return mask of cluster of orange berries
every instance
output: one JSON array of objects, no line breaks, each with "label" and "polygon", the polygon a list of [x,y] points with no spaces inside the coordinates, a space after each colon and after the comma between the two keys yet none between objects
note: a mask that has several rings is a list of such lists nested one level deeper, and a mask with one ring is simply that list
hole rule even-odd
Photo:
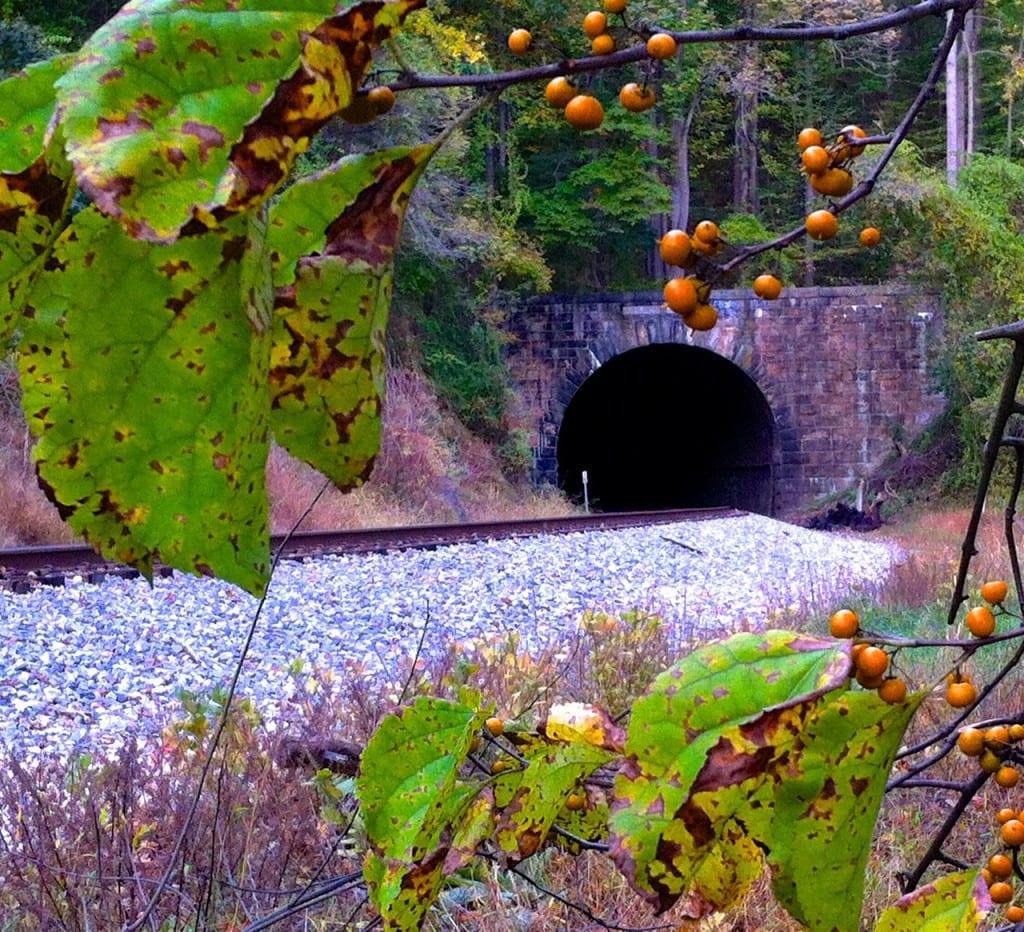
[{"label": "cluster of orange berries", "polygon": [[[605,116],[604,107],[596,96],[583,92],[565,75],[550,80],[545,89],[545,96],[550,105],[564,111],[566,121],[575,128],[584,131],[596,129],[602,125]],[[609,28],[609,15],[623,15],[627,7],[627,0],[603,0],[603,10],[591,10],[582,19],[582,30],[590,41],[592,55],[608,55],[616,49],[616,40]],[[653,107],[657,101],[655,93],[645,82],[629,82],[620,89],[619,100],[625,109],[632,112],[643,112]],[[662,60],[673,58],[677,51],[677,42],[669,33],[655,32],[646,41],[646,48],[649,59]],[[528,29],[519,28],[512,31],[507,39],[509,48],[515,55],[524,55],[533,48],[533,37]]]},{"label": "cluster of orange berries", "polygon": [[[981,873],[988,887],[988,891],[993,904],[1008,904],[1014,899],[1013,875],[1021,876],[1017,861],[1017,851],[1024,842],[1024,813],[1011,808],[1003,808],[997,814],[996,819],[1000,827],[1001,840],[1012,851],[1012,855],[1002,852],[991,856]],[[1024,921],[1024,908],[1014,905],[1007,908],[1005,916],[1008,922],[1017,923]]]},{"label": "cluster of orange berries", "polygon": [[979,767],[985,772],[993,774],[996,783],[1005,788],[1016,786],[1020,779],[1019,771],[1011,764],[1005,761],[1005,756],[1013,745],[1024,740],[1024,723],[1010,725],[995,725],[984,728],[968,726],[960,730],[957,739],[957,748],[965,755],[977,759]]},{"label": "cluster of orange berries", "polygon": [[[668,308],[682,317],[687,326],[696,331],[707,331],[714,327],[718,319],[718,310],[710,302],[711,286],[694,275],[672,277],[664,288],[663,295]],[[720,252],[724,245],[718,226],[711,220],[703,220],[696,225],[692,235],[682,230],[674,229],[667,231],[658,242],[660,255],[664,263],[686,269],[694,269],[699,256],[710,257]]]},{"label": "cluster of orange berries", "polygon": [[[854,179],[848,165],[865,150],[865,146],[855,144],[852,140],[866,138],[867,134],[858,126],[850,125],[842,128],[834,142],[826,144],[820,130],[816,128],[805,128],[799,133],[797,142],[801,153],[801,170],[807,175],[810,185],[816,192],[831,197],[843,197],[853,189]],[[837,234],[839,226],[837,217],[830,209],[820,209],[811,212],[805,219],[805,227],[809,236],[818,241],[831,239]],[[860,244],[869,248],[879,244],[881,237],[880,230],[870,226],[862,230],[859,236]]]},{"label": "cluster of orange berries", "polygon": [[[863,688],[877,691],[880,698],[889,703],[893,704],[905,701],[908,690],[905,680],[898,676],[889,675],[890,655],[881,647],[865,642],[854,643],[851,653],[855,679]],[[852,639],[860,633],[860,619],[856,612],[851,609],[843,608],[832,614],[829,621],[829,628],[833,638]]]}]

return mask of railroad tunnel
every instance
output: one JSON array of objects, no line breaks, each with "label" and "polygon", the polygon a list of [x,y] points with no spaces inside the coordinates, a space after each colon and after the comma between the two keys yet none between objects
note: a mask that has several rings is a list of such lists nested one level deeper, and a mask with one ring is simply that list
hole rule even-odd
[{"label": "railroad tunnel", "polygon": [[584,499],[583,472],[587,472],[587,495],[592,509],[606,512],[725,506],[763,514],[773,513],[773,476],[774,418],[768,402],[755,382],[733,362],[705,348],[674,344],[655,344],[623,352],[600,367],[579,387],[566,408],[557,443],[559,486],[580,502]]}]

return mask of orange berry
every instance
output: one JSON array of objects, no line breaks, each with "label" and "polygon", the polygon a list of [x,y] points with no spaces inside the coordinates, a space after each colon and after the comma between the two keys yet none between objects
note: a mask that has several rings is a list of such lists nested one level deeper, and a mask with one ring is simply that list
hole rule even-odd
[{"label": "orange berry", "polygon": [[980,729],[968,726],[962,729],[959,733],[957,743],[959,750],[964,754],[968,756],[979,757],[985,749],[985,733]]},{"label": "orange berry", "polygon": [[661,258],[665,263],[682,267],[690,257],[691,249],[691,241],[689,236],[685,231],[674,229],[666,232],[659,242],[659,250]]},{"label": "orange berry", "polygon": [[753,283],[753,289],[754,293],[765,300],[776,300],[782,292],[782,284],[780,280],[773,275],[765,273],[756,277]]},{"label": "orange berry", "polygon": [[718,226],[713,221],[707,220],[702,220],[697,225],[694,232],[694,237],[702,242],[710,245],[718,242],[720,238],[720,232]]},{"label": "orange berry", "polygon": [[1002,840],[1007,846],[1016,848],[1024,844],[1024,822],[1019,819],[1012,819],[1002,824],[1000,829],[1000,833]]},{"label": "orange berry", "polygon": [[678,277],[670,280],[664,287],[663,292],[666,304],[674,312],[681,315],[685,315],[695,311],[699,303],[697,292],[692,279],[683,277]]},{"label": "orange berry", "polygon": [[831,197],[843,197],[851,191],[854,183],[852,174],[844,168],[836,167],[831,167],[822,172],[810,175],[809,180],[812,188],[819,193]]},{"label": "orange berry", "polygon": [[981,588],[981,597],[987,602],[992,605],[1001,604],[1006,598],[1008,594],[1008,584],[1004,581],[998,580],[984,583]]},{"label": "orange berry", "polygon": [[642,86],[636,82],[630,82],[623,86],[619,94],[620,103],[629,112],[642,112],[648,110],[656,104],[657,98],[653,90],[649,87]]},{"label": "orange berry", "polygon": [[968,630],[976,637],[983,638],[991,636],[995,632],[996,622],[992,610],[986,605],[980,605],[973,608],[968,612],[965,621]]},{"label": "orange berry", "polygon": [[1009,727],[1005,725],[996,725],[988,728],[984,731],[985,742],[986,746],[995,750],[1001,750],[1008,746],[1011,742],[1011,731]]},{"label": "orange berry", "polygon": [[889,663],[889,657],[886,651],[876,646],[870,645],[859,653],[856,662],[858,671],[863,672],[866,677],[878,677],[885,673]]},{"label": "orange berry", "polygon": [[392,109],[396,102],[396,96],[394,92],[391,88],[382,85],[370,89],[367,94],[368,100],[378,115],[386,113]]},{"label": "orange berry", "polygon": [[993,903],[1000,904],[1009,903],[1013,898],[1013,885],[1006,881],[995,881],[989,888],[989,895]]},{"label": "orange berry", "polygon": [[973,704],[977,698],[977,689],[974,684],[968,681],[951,682],[947,685],[946,694],[946,700],[948,704],[955,708],[964,708]]},{"label": "orange berry", "polygon": [[607,13],[618,14],[623,13],[627,7],[627,0],[604,0],[603,5],[604,9]]},{"label": "orange berry", "polygon": [[509,48],[513,54],[520,55],[526,54],[530,49],[532,45],[532,35],[529,30],[523,28],[519,28],[512,31],[509,36],[507,42]]},{"label": "orange berry", "polygon": [[1018,817],[1018,811],[1012,808],[1006,807],[999,810],[996,816],[996,820],[999,825],[1005,824],[1007,822]]},{"label": "orange berry", "polygon": [[908,690],[905,681],[897,677],[890,677],[885,679],[878,688],[879,696],[886,702],[892,704],[903,702],[906,698]]},{"label": "orange berry", "polygon": [[813,128],[803,128],[798,135],[798,146],[802,151],[811,146],[821,146],[823,142],[823,137],[819,129]]},{"label": "orange berry", "polygon": [[504,722],[501,718],[495,717],[486,719],[485,726],[490,734],[495,737],[501,736],[504,731]]},{"label": "orange berry", "polygon": [[856,157],[863,153],[865,146],[860,146],[852,145],[846,142],[847,135],[857,138],[865,138],[868,134],[859,127],[854,125],[847,125],[841,130],[836,142],[847,147],[847,153],[848,157]]},{"label": "orange berry", "polygon": [[719,315],[717,309],[712,305],[705,303],[700,303],[695,310],[683,316],[684,323],[693,330],[701,332],[710,331],[717,323]]},{"label": "orange berry", "polygon": [[1015,906],[1009,906],[1006,911],[1006,918],[1008,922],[1017,923],[1024,921],[1024,907],[1013,905]]},{"label": "orange berry", "polygon": [[1011,858],[1004,854],[997,854],[990,857],[987,865],[991,875],[996,879],[1006,879],[1013,875],[1013,864]]},{"label": "orange berry", "polygon": [[501,773],[508,769],[510,765],[509,761],[506,759],[498,759],[493,762],[490,769],[493,776]]},{"label": "orange berry", "polygon": [[885,679],[884,674],[870,674],[866,673],[862,670],[858,669],[855,675],[856,680],[864,689],[871,690],[876,690],[881,687]]},{"label": "orange berry", "polygon": [[584,33],[592,39],[606,32],[607,26],[607,15],[601,11],[594,10],[586,14],[583,20],[582,25]]},{"label": "orange berry", "polygon": [[566,120],[575,128],[585,131],[598,128],[604,120],[604,110],[599,100],[594,96],[587,94],[578,94],[566,105],[565,112]]},{"label": "orange berry", "polygon": [[814,240],[822,241],[833,238],[838,231],[838,222],[835,214],[828,210],[821,209],[812,212],[806,217],[805,227],[809,236]]},{"label": "orange berry", "polygon": [[876,227],[870,226],[861,230],[859,237],[859,241],[861,245],[867,248],[872,248],[880,243],[881,233]]},{"label": "orange berry", "polygon": [[839,609],[831,615],[829,625],[832,636],[838,638],[853,638],[859,630],[859,617],[855,611],[848,609]]},{"label": "orange berry", "polygon": [[823,172],[830,167],[831,158],[826,149],[818,145],[810,145],[802,151],[801,161],[804,168],[809,174],[815,174]]},{"label": "orange berry", "polygon": [[656,33],[647,40],[646,47],[648,55],[652,58],[664,60],[674,57],[677,51],[677,44],[674,38],[670,35],[666,33]]},{"label": "orange berry", "polygon": [[1009,736],[1011,741],[1018,742],[1024,739],[1024,724],[1016,723],[1009,726]]},{"label": "orange berry", "polygon": [[545,96],[549,104],[559,109],[564,109],[569,102],[580,93],[577,86],[564,76],[558,76],[547,83],[545,90]]},{"label": "orange berry", "polygon": [[586,807],[586,798],[584,795],[577,793],[573,793],[568,796],[565,803],[565,808],[571,811],[580,811]]},{"label": "orange berry", "polygon": [[591,50],[593,55],[607,55],[611,53],[615,50],[615,40],[609,33],[604,33],[592,39],[591,44]]},{"label": "orange berry", "polygon": [[1012,765],[1004,764],[995,772],[995,780],[998,785],[1004,788],[1011,788],[1017,785],[1020,780],[1019,772]]}]

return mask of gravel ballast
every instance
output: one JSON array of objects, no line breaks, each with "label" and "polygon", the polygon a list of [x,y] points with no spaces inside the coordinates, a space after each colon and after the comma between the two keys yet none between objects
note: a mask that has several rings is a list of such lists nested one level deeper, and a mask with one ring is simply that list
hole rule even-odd
[{"label": "gravel ballast", "polygon": [[[585,609],[617,612],[641,607],[662,614],[679,640],[718,638],[741,628],[784,627],[789,612],[821,611],[824,618],[844,597],[882,584],[902,555],[885,539],[812,531],[757,515],[740,516],[634,529],[491,541],[396,553],[324,557],[302,562],[283,562],[276,571],[238,690],[262,708],[292,686],[288,670],[296,662],[341,670],[354,662],[373,672],[393,673],[414,649],[429,618],[427,648],[437,650],[447,641],[519,633],[525,646],[536,648],[575,631]],[[26,594],[0,593],[0,753],[26,760],[115,747],[128,733],[151,738],[180,710],[179,690],[205,693],[229,681],[258,600],[221,581],[176,574],[154,581],[111,577],[99,585],[71,577],[64,588],[39,587]]]}]

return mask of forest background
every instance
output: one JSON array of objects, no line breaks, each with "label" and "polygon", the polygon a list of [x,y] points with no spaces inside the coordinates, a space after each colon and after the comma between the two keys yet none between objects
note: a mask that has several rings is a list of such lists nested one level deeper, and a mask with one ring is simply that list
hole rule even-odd
[{"label": "forest background", "polygon": [[[426,520],[475,518],[492,493],[459,488],[476,471],[520,484],[530,467],[526,434],[502,358],[508,314],[534,294],[659,289],[669,274],[657,255],[657,237],[669,228],[689,228],[705,217],[716,220],[729,243],[764,242],[807,213],[812,195],[797,167],[796,135],[803,126],[819,126],[827,133],[852,122],[877,135],[891,131],[919,86],[944,27],[937,18],[846,41],[693,45],[654,72],[659,107],[636,115],[611,104],[630,69],[608,69],[584,79],[607,106],[602,131],[582,135],[544,102],[540,83],[513,86],[466,124],[434,160],[413,201],[399,249],[389,338],[391,429],[374,482],[413,499],[425,473],[435,473]],[[949,414],[918,441],[918,448],[939,450],[943,493],[971,490],[1005,364],[1000,347],[975,342],[975,331],[1024,316],[1024,129],[1024,6],[1017,0],[989,0],[974,18],[946,75],[957,93],[935,94],[871,198],[853,207],[851,220],[883,229],[882,245],[867,251],[850,240],[821,245],[803,239],[726,284],[741,287],[762,270],[794,285],[863,284],[895,278],[918,281],[944,293],[947,309],[947,352],[935,372],[950,402]],[[466,74],[570,57],[579,51],[578,23],[587,4],[529,0],[438,0],[408,23],[401,51],[416,72]],[[366,126],[335,122],[318,136],[299,173],[315,171],[345,153],[421,141],[450,123],[478,89],[450,87],[400,94],[394,111]],[[6,0],[0,7],[0,74],[77,46],[121,5],[113,2]],[[641,13],[669,29],[706,29],[748,21],[778,24],[865,18],[900,6],[883,0],[856,0],[831,10],[802,0],[700,0],[682,5],[652,0]],[[289,487],[304,481],[302,471],[275,453],[271,466],[276,526],[291,520]],[[67,536],[56,516],[43,522],[24,498],[25,484],[8,481],[27,513],[15,540]],[[537,50],[524,61],[510,54],[504,38],[519,25],[534,29]],[[10,422],[18,425],[17,377],[9,364],[0,383]],[[403,430],[398,421],[430,407],[438,436],[424,442],[421,428]],[[8,426],[6,448],[24,451],[0,471],[29,473],[27,446]],[[384,51],[377,63],[380,81],[396,78],[403,68]]]}]

